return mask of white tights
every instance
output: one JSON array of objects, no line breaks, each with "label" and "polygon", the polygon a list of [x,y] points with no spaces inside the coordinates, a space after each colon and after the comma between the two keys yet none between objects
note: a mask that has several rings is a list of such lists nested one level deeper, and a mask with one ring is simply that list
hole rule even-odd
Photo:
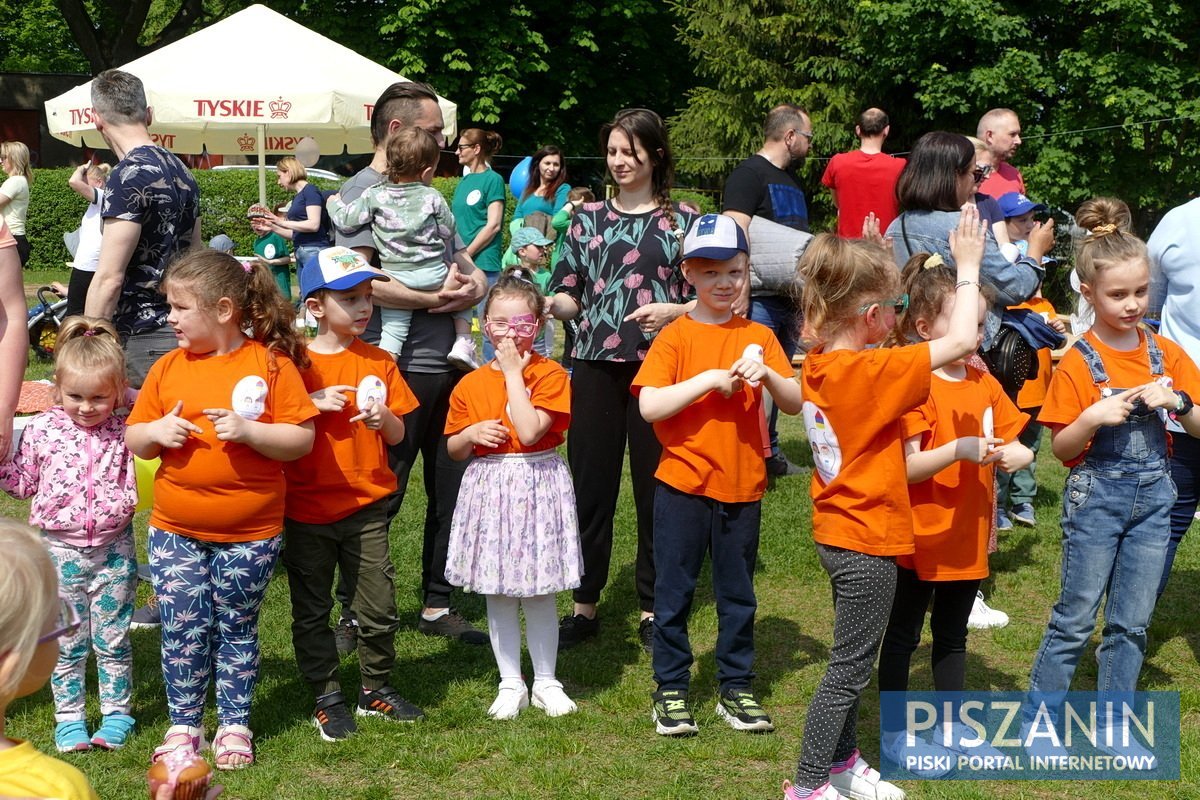
[{"label": "white tights", "polygon": [[533,666],[535,682],[554,681],[558,646],[558,625],[556,600],[553,594],[521,598],[498,595],[487,595],[487,620],[490,639],[502,683],[507,680],[521,681],[521,636],[518,606],[523,607],[526,621],[526,640]]}]

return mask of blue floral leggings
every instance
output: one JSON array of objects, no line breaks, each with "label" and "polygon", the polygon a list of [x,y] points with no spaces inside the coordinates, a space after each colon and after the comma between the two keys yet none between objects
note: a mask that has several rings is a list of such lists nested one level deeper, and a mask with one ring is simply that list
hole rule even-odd
[{"label": "blue floral leggings", "polygon": [[281,545],[281,537],[238,543],[205,542],[150,526],[148,546],[152,582],[159,600],[162,617],[162,666],[171,724],[200,727],[208,686],[214,672],[218,723],[248,725],[251,701],[259,669],[258,615]]}]

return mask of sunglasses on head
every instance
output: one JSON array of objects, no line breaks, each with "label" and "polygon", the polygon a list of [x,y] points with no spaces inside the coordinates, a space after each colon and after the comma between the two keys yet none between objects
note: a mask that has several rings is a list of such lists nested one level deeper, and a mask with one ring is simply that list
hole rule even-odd
[{"label": "sunglasses on head", "polygon": [[980,164],[976,164],[972,174],[975,182],[979,183],[986,179],[994,170],[993,165]]},{"label": "sunglasses on head", "polygon": [[909,303],[909,297],[906,292],[898,297],[884,300],[872,301],[860,306],[857,313],[860,315],[865,314],[871,306],[878,304],[882,307],[892,307],[896,314],[902,314],[907,310]]}]

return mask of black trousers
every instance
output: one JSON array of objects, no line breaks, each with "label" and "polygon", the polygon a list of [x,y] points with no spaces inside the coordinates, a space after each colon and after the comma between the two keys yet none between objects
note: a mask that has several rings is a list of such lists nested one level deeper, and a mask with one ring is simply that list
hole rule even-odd
[{"label": "black trousers", "polygon": [[575,490],[584,569],[581,586],[573,592],[576,603],[596,604],[608,578],[614,534],[614,518],[621,484],[624,455],[628,448],[637,524],[637,548],[635,580],[641,611],[652,612],[654,607],[653,511],[656,482],[653,476],[662,450],[650,424],[641,417],[637,401],[629,389],[641,364],[574,359],[572,375],[572,416],[567,440],[568,458]]},{"label": "black trousers", "polygon": [[930,625],[933,639],[931,658],[935,691],[962,691],[965,683],[967,624],[980,583],[979,579],[951,581],[922,581],[914,571],[898,566],[896,589],[889,622],[883,639],[879,663],[879,691],[907,691],[911,656],[920,642],[926,611],[932,602]]},{"label": "black trousers", "polygon": [[419,407],[405,416],[405,435],[403,440],[389,449],[389,462],[398,479],[398,489],[388,503],[388,526],[402,505],[412,467],[418,454],[423,455],[423,477],[427,498],[422,551],[422,587],[425,607],[444,608],[449,606],[452,588],[445,576],[448,543],[453,512],[457,502],[460,484],[468,461],[455,461],[449,457],[443,433],[449,406],[450,393],[464,373],[455,370],[441,373],[403,372],[402,376],[420,403]]}]

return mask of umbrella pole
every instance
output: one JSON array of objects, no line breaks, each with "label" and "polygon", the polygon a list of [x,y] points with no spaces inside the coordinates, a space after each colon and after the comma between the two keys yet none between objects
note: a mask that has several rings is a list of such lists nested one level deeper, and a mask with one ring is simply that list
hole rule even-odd
[{"label": "umbrella pole", "polygon": [[258,174],[258,185],[259,203],[265,206],[266,200],[266,177],[265,154],[265,126],[261,124],[257,125]]}]

